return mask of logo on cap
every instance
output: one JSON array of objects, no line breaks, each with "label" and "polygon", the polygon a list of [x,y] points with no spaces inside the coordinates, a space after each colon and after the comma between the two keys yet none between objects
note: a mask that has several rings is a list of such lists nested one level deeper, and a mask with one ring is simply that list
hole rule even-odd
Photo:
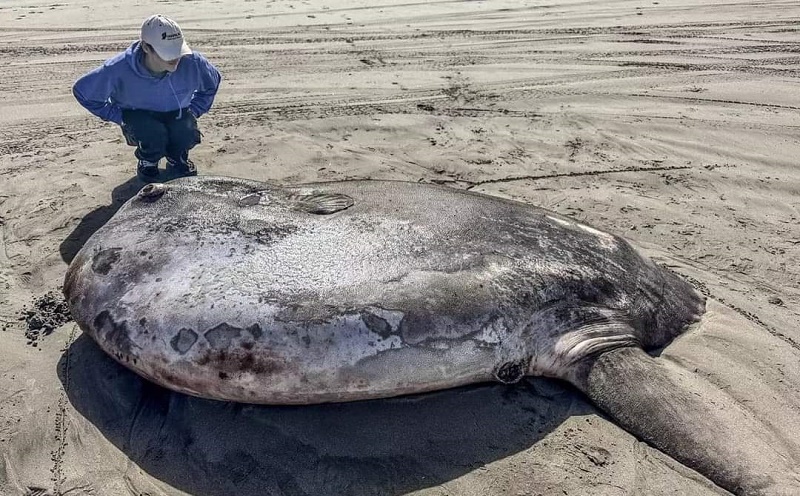
[{"label": "logo on cap", "polygon": [[161,39],[164,40],[170,40],[181,39],[182,35],[180,31],[173,33],[170,34],[166,32],[162,32]]}]

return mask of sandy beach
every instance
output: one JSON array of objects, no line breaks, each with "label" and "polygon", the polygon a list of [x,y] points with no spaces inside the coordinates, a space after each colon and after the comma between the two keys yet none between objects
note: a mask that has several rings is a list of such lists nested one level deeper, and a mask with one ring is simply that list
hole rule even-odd
[{"label": "sandy beach", "polygon": [[554,379],[530,378],[515,386],[492,384],[387,400],[308,407],[261,407],[203,400],[172,393],[144,381],[106,356],[70,319],[60,294],[66,268],[86,240],[144,185],[135,176],[136,160],[116,125],[100,121],[77,104],[70,90],[75,79],[135,41],[143,18],[160,12],[179,21],[190,45],[218,66],[224,79],[212,111],[199,120],[204,142],[191,152],[200,174],[239,177],[282,184],[374,178],[426,182],[532,203],[624,237],[658,263],[682,275],[709,299],[703,323],[662,350],[658,359],[727,396],[772,433],[786,451],[800,460],[800,125],[800,4],[789,0],[529,1],[525,0],[353,1],[162,0],[157,2],[4,0],[0,5],[0,271],[0,495],[7,496],[338,495],[686,495],[729,494],[708,479],[623,431],[574,389]]}]

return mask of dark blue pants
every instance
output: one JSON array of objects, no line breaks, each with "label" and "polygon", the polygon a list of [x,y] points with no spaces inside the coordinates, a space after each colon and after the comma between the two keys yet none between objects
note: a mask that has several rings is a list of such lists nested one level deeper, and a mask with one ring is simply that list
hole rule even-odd
[{"label": "dark blue pants", "polygon": [[157,163],[163,156],[173,159],[179,163],[184,163],[188,158],[188,151],[201,141],[201,134],[198,129],[196,118],[187,108],[180,111],[161,112],[142,110],[123,110],[123,121],[122,130],[128,144],[136,147],[135,154],[137,158]]}]

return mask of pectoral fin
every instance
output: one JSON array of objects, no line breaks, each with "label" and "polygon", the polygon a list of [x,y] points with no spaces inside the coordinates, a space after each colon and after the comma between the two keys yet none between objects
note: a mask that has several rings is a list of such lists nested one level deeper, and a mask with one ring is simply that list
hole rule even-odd
[{"label": "pectoral fin", "polygon": [[354,204],[354,200],[347,195],[331,193],[313,193],[304,195],[293,195],[292,200],[296,200],[296,208],[309,213],[324,215],[331,214],[349,208]]}]

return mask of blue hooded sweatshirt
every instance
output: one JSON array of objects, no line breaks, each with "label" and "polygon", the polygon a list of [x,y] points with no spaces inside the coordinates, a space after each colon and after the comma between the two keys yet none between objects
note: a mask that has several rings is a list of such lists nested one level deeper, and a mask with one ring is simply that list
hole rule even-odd
[{"label": "blue hooded sweatshirt", "polygon": [[209,111],[221,81],[221,74],[207,59],[197,52],[182,57],[175,72],[162,75],[153,75],[144,64],[144,54],[140,41],[136,41],[123,52],[105,61],[103,65],[82,76],[73,86],[73,93],[78,102],[93,114],[106,121],[122,124],[122,109],[134,109],[164,112],[188,108],[197,117]]}]

